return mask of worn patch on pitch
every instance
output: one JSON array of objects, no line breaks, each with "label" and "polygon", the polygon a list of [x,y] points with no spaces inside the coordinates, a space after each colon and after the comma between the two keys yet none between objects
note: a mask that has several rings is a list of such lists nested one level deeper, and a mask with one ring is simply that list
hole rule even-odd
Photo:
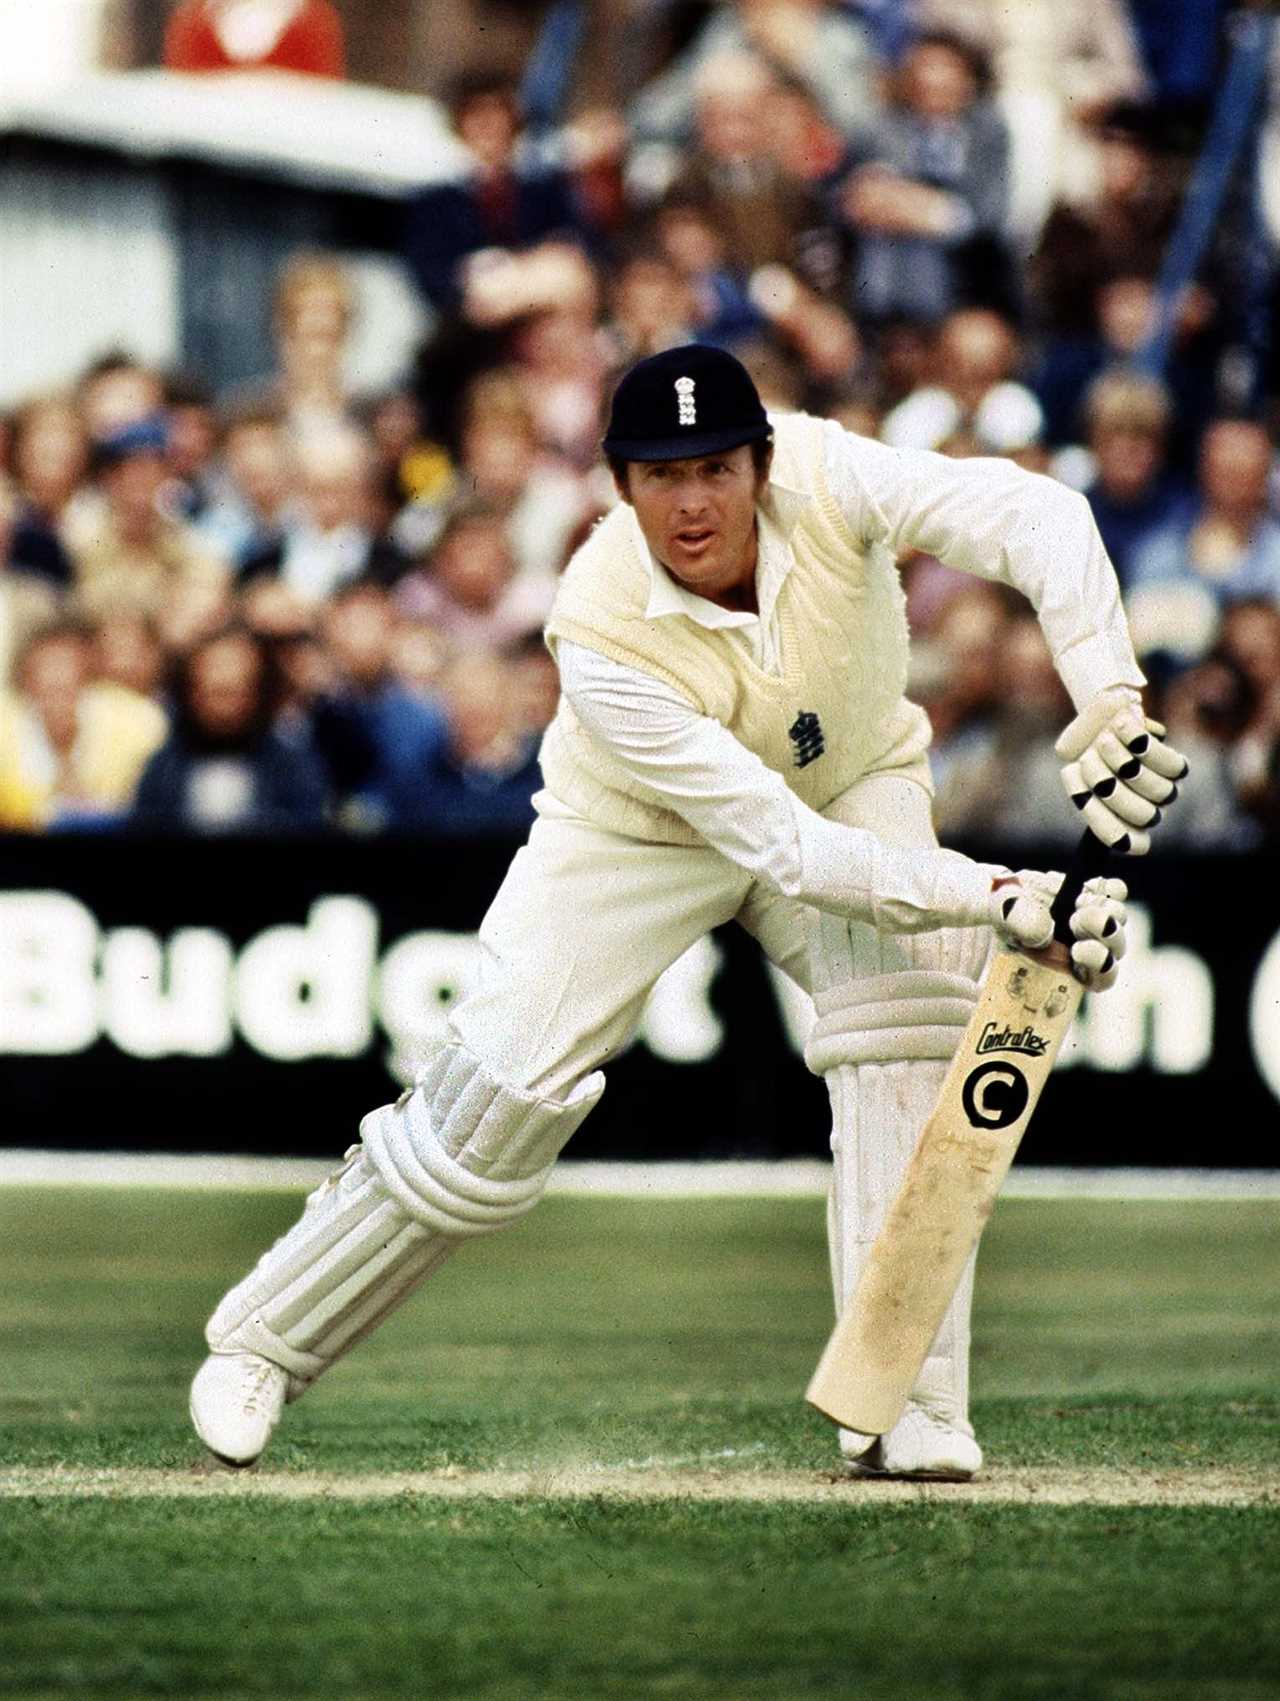
[{"label": "worn patch on pitch", "polygon": [[1196,1506],[1280,1504],[1280,1471],[1209,1468],[1148,1471],[1110,1467],[990,1467],[971,1483],[933,1483],[853,1478],[834,1472],[672,1469],[658,1462],[638,1468],[585,1464],[539,1470],[442,1470],[360,1475],[262,1470],[234,1471],[204,1459],[185,1469],[14,1467],[0,1470],[0,1498],[261,1498],[291,1500],[379,1501],[404,1497],[549,1501],[597,1498],[633,1502],[673,1500],[839,1504],[852,1508],[889,1503],[945,1502],[1023,1505]]}]

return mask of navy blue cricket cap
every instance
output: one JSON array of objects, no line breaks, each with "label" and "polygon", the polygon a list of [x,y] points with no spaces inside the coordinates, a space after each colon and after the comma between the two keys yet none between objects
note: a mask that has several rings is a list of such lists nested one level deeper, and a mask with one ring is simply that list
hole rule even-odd
[{"label": "navy blue cricket cap", "polygon": [[639,362],[622,377],[614,393],[608,430],[603,442],[604,454],[621,460],[650,462],[705,456],[768,438],[773,432],[754,382],[742,363],[723,349],[693,343],[664,351]]}]

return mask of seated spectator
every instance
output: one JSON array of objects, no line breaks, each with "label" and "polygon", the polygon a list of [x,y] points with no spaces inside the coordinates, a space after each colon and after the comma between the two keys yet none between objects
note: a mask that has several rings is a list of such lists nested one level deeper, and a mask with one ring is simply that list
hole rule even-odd
[{"label": "seated spectator", "polygon": [[1261,706],[1280,689],[1280,602],[1246,599],[1233,604],[1224,614],[1217,645],[1218,652],[1236,667],[1247,681]]},{"label": "seated spectator", "polygon": [[1171,401],[1166,389],[1158,381],[1118,369],[1095,380],[1086,397],[1085,412],[1093,474],[1085,490],[1099,530],[1123,588],[1130,582],[1133,553],[1154,533],[1165,527],[1183,525],[1189,517],[1192,496],[1184,484],[1167,471],[1165,446],[1171,419]]},{"label": "seated spectator", "polygon": [[[992,585],[974,584],[967,576],[954,574],[943,596],[934,601],[934,586],[926,593],[920,618],[912,616],[913,629],[924,629],[924,641],[913,645],[910,692],[927,710],[934,735],[930,758],[940,802],[936,811],[940,833],[951,831],[950,800],[954,796],[957,816],[964,815],[963,780],[951,784],[952,769],[962,775],[991,747],[1001,691],[997,667],[1000,638],[1008,617],[1004,600]],[[908,607],[920,606],[914,575],[908,577]]]},{"label": "seated spectator", "polygon": [[974,303],[1009,309],[1016,294],[1003,232],[1008,209],[1008,137],[1002,120],[987,98],[989,74],[983,57],[960,37],[939,33],[918,37],[893,78],[893,101],[852,152],[853,167],[836,189],[839,214],[853,239],[850,297],[855,314],[874,322],[905,316],[934,324],[959,306]]},{"label": "seated spectator", "polygon": [[1237,671],[1246,685],[1253,710],[1236,735],[1231,753],[1232,776],[1243,808],[1273,837],[1280,832],[1280,602],[1244,601],[1233,604],[1225,613],[1214,656]]},{"label": "seated spectator", "polygon": [[14,668],[14,688],[0,699],[0,827],[33,831],[101,826],[121,821],[127,811],[145,763],[166,736],[165,713],[141,695],[111,682],[92,680],[89,636],[79,624],[64,621],[32,634],[20,652]]},{"label": "seated spectator", "polygon": [[675,263],[650,243],[623,259],[612,275],[605,328],[619,369],[649,355],[698,340],[697,303],[691,286]]},{"label": "seated spectator", "polygon": [[493,323],[492,301],[481,289],[489,283],[496,259],[505,259],[509,290],[517,293],[522,281],[533,305],[540,298],[534,265],[520,266],[521,256],[536,262],[543,243],[577,241],[589,245],[595,239],[571,172],[524,139],[516,86],[507,76],[481,72],[460,77],[446,96],[450,119],[467,165],[461,178],[424,189],[409,205],[405,238],[407,263],[425,297],[438,312],[483,324]]},{"label": "seated spectator", "polygon": [[455,471],[448,451],[426,434],[420,400],[409,386],[390,388],[366,399],[357,411],[370,438],[374,461],[374,512],[379,529],[392,535],[396,542],[414,552],[430,539],[416,536],[411,546],[407,546],[397,524],[407,508],[425,509],[449,501],[456,491]]},{"label": "seated spectator", "polygon": [[556,304],[526,315],[507,340],[512,367],[518,372],[543,450],[585,475],[597,466],[606,388],[610,370],[608,345],[599,326],[599,284],[587,263],[578,257],[573,278],[566,276],[563,293]]},{"label": "seated spectator", "polygon": [[946,833],[969,838],[987,837],[1005,847],[1074,846],[1080,835],[1079,816],[1062,790],[1060,760],[1053,749],[1055,740],[1074,712],[1036,618],[1028,612],[1015,615],[1001,630],[993,652],[1000,697],[982,738],[971,738],[953,751],[936,804],[936,816]]},{"label": "seated spectator", "polygon": [[230,580],[227,566],[187,523],[167,513],[161,500],[169,482],[164,423],[158,415],[119,428],[93,447],[98,501],[78,505],[65,523],[65,540],[73,562],[76,603],[91,619],[124,608],[170,621],[180,603],[185,624],[220,606]]},{"label": "seated spectator", "polygon": [[772,342],[794,362],[802,381],[802,403],[813,412],[827,412],[835,397],[843,394],[854,380],[864,354],[861,342],[851,319],[836,303],[826,300],[785,267],[769,264],[753,273],[750,284],[751,299],[760,309],[770,333]]},{"label": "seated spectator", "polygon": [[62,520],[88,477],[89,440],[80,411],[71,396],[51,395],[33,399],[17,411],[13,427],[13,468],[21,501],[14,519],[9,553],[13,567],[40,577],[59,589],[67,588],[74,572],[61,535]]},{"label": "seated spectator", "polygon": [[430,621],[452,648],[461,651],[499,651],[542,627],[555,591],[554,582],[517,581],[515,559],[501,512],[478,505],[461,508],[449,519],[426,565],[413,570],[399,584],[394,595],[399,610],[411,619]]},{"label": "seated spectator", "polygon": [[[1176,675],[1163,691],[1157,711],[1190,764],[1185,779],[1179,782],[1178,807],[1167,810],[1161,824],[1159,846],[1207,851],[1246,851],[1256,848],[1262,837],[1261,825],[1244,804],[1237,781],[1235,754],[1237,742],[1258,716],[1258,696],[1248,678],[1231,658],[1216,651]],[[1267,778],[1264,760],[1262,794],[1267,792]],[[1250,780],[1259,777],[1251,762]]]},{"label": "seated spectator", "polygon": [[230,626],[199,640],[179,661],[173,693],[172,731],[147,763],[138,785],[132,819],[135,825],[151,831],[209,833],[276,833],[319,829],[326,821],[326,786],[316,757],[288,740],[272,726],[275,704],[265,651],[259,640],[244,627]]},{"label": "seated spectator", "polygon": [[218,443],[218,422],[211,388],[192,372],[172,372],[164,378],[163,409],[166,437],[166,456],[171,482],[167,500],[185,519],[197,520],[213,501]]},{"label": "seated spectator", "polygon": [[709,61],[746,54],[794,79],[811,94],[825,116],[846,139],[867,130],[877,108],[877,65],[865,26],[847,7],[828,0],[736,0],[713,10],[701,31],[665,72],[643,88],[627,113],[633,132],[643,142],[687,143],[693,135],[699,75]]},{"label": "seated spectator", "polygon": [[407,570],[409,563],[395,545],[375,529],[374,459],[368,435],[354,426],[339,426],[301,436],[293,447],[297,499],[285,514],[278,539],[246,557],[241,573],[244,582],[260,575],[277,576],[307,602],[320,603],[340,586],[367,575],[391,585]]},{"label": "seated spectator", "polygon": [[230,400],[234,412],[273,413],[280,417],[288,432],[298,437],[351,424],[350,400],[345,364],[358,303],[348,268],[332,254],[301,249],[290,256],[275,279],[272,304],[272,327],[276,366],[273,372],[240,388]]},{"label": "seated spectator", "polygon": [[154,620],[127,609],[106,614],[98,620],[89,632],[91,672],[95,681],[123,688],[162,707],[165,703],[168,661],[159,628]]},{"label": "seated spectator", "polygon": [[181,0],[169,18],[164,41],[164,63],[169,69],[186,72],[218,72],[243,69],[283,70],[340,79],[345,71],[344,33],[340,13],[328,0]]},{"label": "seated spectator", "polygon": [[696,82],[695,132],[692,147],[665,192],[669,196],[715,203],[728,265],[744,275],[773,262],[801,270],[827,220],[815,185],[788,175],[773,148],[773,139],[760,114],[777,89],[774,77],[757,59],[746,55],[731,55],[707,60],[698,71]]},{"label": "seated spectator", "polygon": [[[1148,340],[1155,322],[1156,296],[1153,277],[1130,272],[1101,283],[1091,308],[1096,334],[1047,338],[1030,380],[1044,412],[1046,440],[1054,446],[1078,441],[1085,428],[1083,405],[1091,384],[1106,371],[1134,364]],[[1177,430],[1171,437],[1171,450],[1184,443],[1192,454],[1207,418],[1213,383],[1216,302],[1201,285],[1188,287],[1179,305],[1165,381],[1171,395]]]},{"label": "seated spectator", "polygon": [[463,409],[458,480],[468,503],[491,508],[505,517],[507,535],[517,562],[517,582],[535,594],[556,581],[567,560],[573,536],[586,515],[596,513],[606,504],[592,481],[543,448],[538,432],[536,416],[520,374],[503,368],[481,377],[468,393]]},{"label": "seated spectator", "polygon": [[1012,135],[1010,227],[1021,242],[1032,243],[1052,203],[1063,195],[1073,202],[1087,202],[1095,194],[1098,173],[1093,126],[1114,104],[1144,98],[1147,79],[1125,0],[1021,0],[1015,7],[1006,0],[918,0],[917,17],[923,29],[952,29],[970,38],[993,61],[999,106]]},{"label": "seated spectator", "polygon": [[10,684],[13,662],[35,630],[52,623],[59,610],[60,598],[57,589],[45,575],[32,572],[15,553],[15,542],[24,510],[15,489],[0,477],[0,691],[6,690]]},{"label": "seated spectator", "polygon": [[559,672],[541,634],[532,634],[507,654],[509,700],[514,726],[518,732],[540,739],[556,713],[560,694]]},{"label": "seated spectator", "polygon": [[109,351],[92,363],[79,380],[76,400],[90,441],[96,443],[131,425],[161,415],[164,403],[164,387],[161,375],[123,350]]},{"label": "seated spectator", "polygon": [[1172,171],[1163,166],[1153,145],[1127,113],[1120,112],[1106,122],[1099,134],[1099,181],[1097,194],[1079,203],[1059,202],[1051,211],[1029,264],[1028,281],[1032,315],[1039,329],[1053,338],[1094,338],[1098,333],[1097,307],[1099,290],[1110,281],[1139,274],[1154,275],[1162,259],[1177,212],[1178,200]]},{"label": "seated spectator", "polygon": [[763,336],[750,342],[737,344],[732,351],[749,372],[768,412],[791,412],[803,410],[806,390],[805,377],[798,360],[789,352],[780,347],[777,339]]},{"label": "seated spectator", "polygon": [[765,318],[748,294],[746,273],[730,262],[727,238],[713,197],[688,189],[667,194],[654,216],[654,234],[658,248],[679,270],[693,296],[693,309],[699,340],[728,347],[761,334]]},{"label": "seated spectator", "polygon": [[933,358],[933,379],[912,392],[885,415],[881,430],[882,440],[894,447],[935,449],[961,432],[970,432],[977,446],[988,454],[1009,454],[1039,440],[1044,420],[1034,394],[1014,377],[1020,363],[1020,345],[1010,321],[990,309],[961,309],[948,317],[937,335]]},{"label": "seated spectator", "polygon": [[470,838],[494,834],[524,835],[534,818],[531,798],[542,784],[537,759],[537,739],[520,725],[513,710],[509,665],[492,655],[474,654],[458,657],[445,668],[439,687],[447,724],[447,738],[427,758],[400,763],[391,799],[391,823],[396,828],[444,838]]},{"label": "seated spectator", "polygon": [[[344,824],[368,827],[386,823],[401,770],[429,766],[445,738],[445,722],[438,702],[411,689],[394,672],[397,614],[388,592],[374,581],[362,580],[341,589],[320,612],[320,633],[333,672],[309,707],[314,748],[329,769]],[[352,771],[351,756],[362,744],[368,754],[365,772]]]},{"label": "seated spectator", "polygon": [[437,705],[440,677],[450,656],[447,643],[434,625],[428,621],[400,618],[392,632],[390,660],[393,677],[413,695],[430,706]]},{"label": "seated spectator", "polygon": [[238,616],[262,648],[272,686],[273,729],[290,745],[301,749],[318,762],[325,776],[334,818],[342,825],[364,827],[364,811],[351,800],[370,784],[377,759],[364,714],[341,693],[337,667],[318,631],[319,606],[304,600],[277,578],[259,577],[246,586],[238,600]]},{"label": "seated spectator", "polygon": [[1164,526],[1133,552],[1130,580],[1132,592],[1189,584],[1207,590],[1220,606],[1248,598],[1280,602],[1280,523],[1269,509],[1269,481],[1274,451],[1264,426],[1246,420],[1217,420],[1206,433],[1201,448],[1195,511]]},{"label": "seated spectator", "polygon": [[237,573],[243,573],[249,561],[262,557],[279,544],[291,511],[296,473],[281,415],[270,407],[248,408],[231,415],[224,425],[217,467],[213,477],[213,497],[195,522],[195,528],[221,556],[230,561]]}]

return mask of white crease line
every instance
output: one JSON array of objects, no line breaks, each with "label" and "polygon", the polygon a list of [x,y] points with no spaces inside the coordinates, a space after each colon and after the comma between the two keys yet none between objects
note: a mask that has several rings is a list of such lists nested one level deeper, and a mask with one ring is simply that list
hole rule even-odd
[{"label": "white crease line", "polygon": [[379,1501],[416,1496],[454,1501],[572,1500],[586,1497],[635,1502],[680,1500],[865,1505],[887,1502],[978,1502],[1017,1505],[1280,1505],[1280,1476],[1276,1473],[1191,1470],[1146,1473],[1123,1469],[993,1468],[974,1482],[949,1484],[863,1479],[822,1472],[688,1471],[656,1469],[644,1475],[617,1468],[550,1467],[540,1470],[407,1472],[358,1475],[215,1470],[101,1469],[14,1467],[0,1471],[0,1499],[139,1499],[143,1498]]}]

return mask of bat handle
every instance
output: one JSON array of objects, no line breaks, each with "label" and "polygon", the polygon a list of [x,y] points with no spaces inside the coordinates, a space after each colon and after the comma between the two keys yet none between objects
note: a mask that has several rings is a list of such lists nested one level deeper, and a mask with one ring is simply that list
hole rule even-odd
[{"label": "bat handle", "polygon": [[1055,940],[1069,948],[1073,940],[1070,928],[1070,919],[1083,886],[1090,879],[1104,872],[1110,864],[1111,853],[1108,847],[1090,831],[1086,830],[1079,841],[1066,871],[1062,885],[1051,907]]}]

